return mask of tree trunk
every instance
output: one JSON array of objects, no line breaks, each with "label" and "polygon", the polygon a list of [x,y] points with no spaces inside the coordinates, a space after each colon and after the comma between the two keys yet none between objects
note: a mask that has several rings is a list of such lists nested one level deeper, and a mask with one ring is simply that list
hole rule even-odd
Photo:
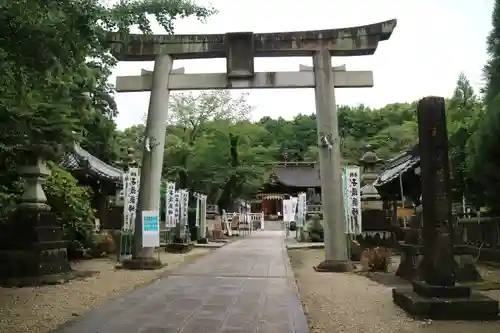
[{"label": "tree trunk", "polygon": [[[223,209],[228,209],[234,200],[233,196],[234,192],[237,182],[237,178],[235,173],[233,172],[224,186],[221,194],[217,202],[220,212]],[[238,154],[237,150],[238,144],[238,137],[231,133],[229,134],[230,142],[231,166],[234,171],[239,165]]]}]

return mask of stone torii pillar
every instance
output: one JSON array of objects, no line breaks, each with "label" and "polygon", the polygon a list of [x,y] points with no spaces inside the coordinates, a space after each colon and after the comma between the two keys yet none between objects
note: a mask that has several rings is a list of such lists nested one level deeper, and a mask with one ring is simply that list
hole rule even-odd
[{"label": "stone torii pillar", "polygon": [[[317,118],[318,122],[318,144],[320,148],[320,160],[324,214],[325,240],[325,260],[317,270],[338,271],[349,269],[345,239],[340,158],[341,158],[337,114],[334,92],[334,87],[373,87],[373,75],[371,71],[347,71],[344,66],[332,68],[331,56],[347,56],[370,55],[375,52],[379,42],[389,39],[396,25],[396,20],[351,28],[311,31],[254,34],[250,32],[200,35],[129,35],[124,39],[118,34],[110,34],[109,38],[113,53],[119,61],[156,61],[153,72],[144,71],[138,76],[117,77],[116,88],[118,92],[152,91],[147,120],[141,177],[139,201],[135,232],[133,257],[129,263],[124,263],[125,267],[151,268],[162,266],[153,254],[153,249],[142,247],[142,230],[141,211],[146,210],[158,210],[158,200],[162,166],[169,91],[176,90],[286,88],[315,88]],[[313,56],[313,68],[302,66],[298,72],[254,72],[254,57],[290,57],[294,56]],[[227,73],[184,74],[183,70],[172,70],[173,59],[222,58],[227,60]]]}]

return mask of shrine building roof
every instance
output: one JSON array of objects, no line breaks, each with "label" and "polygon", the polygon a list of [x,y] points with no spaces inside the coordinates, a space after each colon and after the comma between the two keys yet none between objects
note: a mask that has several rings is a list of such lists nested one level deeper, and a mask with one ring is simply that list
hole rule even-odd
[{"label": "shrine building roof", "polygon": [[121,182],[123,171],[106,163],[94,156],[84,149],[79,144],[75,144],[73,151],[65,155],[60,165],[67,170],[70,171],[84,170],[89,173],[99,178],[109,180],[115,182]]},{"label": "shrine building roof", "polygon": [[315,162],[285,162],[275,164],[272,170],[271,177],[271,182],[278,182],[286,186],[293,187],[321,187],[321,182],[319,174],[319,163]]},{"label": "shrine building roof", "polygon": [[378,177],[373,184],[377,189],[386,185],[397,179],[402,175],[410,171],[414,172],[420,165],[420,157],[417,145],[413,148],[400,154],[397,156],[389,160],[385,165],[381,173]]}]

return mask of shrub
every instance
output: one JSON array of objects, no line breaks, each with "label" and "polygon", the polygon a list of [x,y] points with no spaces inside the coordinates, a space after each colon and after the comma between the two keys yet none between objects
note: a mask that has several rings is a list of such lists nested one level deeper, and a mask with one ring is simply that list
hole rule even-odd
[{"label": "shrub", "polygon": [[376,247],[374,248],[370,248],[364,250],[361,256],[361,263],[364,269],[368,271],[373,272],[380,271],[387,272],[391,264],[392,260],[392,253],[391,249],[383,247]]},{"label": "shrub", "polygon": [[306,225],[305,230],[309,233],[309,237],[311,242],[322,242],[324,239],[324,232],[323,227],[321,223],[319,215],[316,214],[312,216],[312,221],[308,222]]},{"label": "shrub", "polygon": [[350,242],[350,254],[351,260],[356,261],[360,261],[361,259],[362,253],[362,249],[361,245],[357,240],[353,239],[351,239]]},{"label": "shrub", "polygon": [[5,223],[13,212],[14,212],[17,206],[19,198],[22,193],[22,182],[16,181],[11,188],[7,188],[4,186],[0,185],[0,224]]},{"label": "shrub", "polygon": [[99,236],[97,240],[97,246],[101,252],[102,253],[110,254],[115,252],[117,247],[117,245],[113,236],[112,231],[103,231],[98,234],[98,236]]},{"label": "shrub", "polygon": [[63,230],[65,238],[69,241],[68,248],[68,255],[72,257],[82,253],[84,249],[92,246],[93,241],[94,215],[94,211],[91,206],[91,193],[90,189],[84,187],[78,186],[76,179],[68,172],[62,169],[53,163],[48,163],[52,173],[47,181],[44,188],[48,203],[57,215],[57,219]]}]

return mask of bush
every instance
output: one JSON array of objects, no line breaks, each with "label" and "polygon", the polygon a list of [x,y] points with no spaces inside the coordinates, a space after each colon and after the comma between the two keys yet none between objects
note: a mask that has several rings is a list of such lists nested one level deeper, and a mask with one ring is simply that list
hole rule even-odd
[{"label": "bush", "polygon": [[96,244],[98,248],[101,252],[102,253],[110,254],[115,252],[117,247],[115,240],[111,231],[102,231],[102,232],[98,234],[98,236]]},{"label": "bush", "polygon": [[319,215],[316,214],[312,216],[312,221],[308,222],[305,227],[305,230],[308,232],[310,241],[313,242],[323,242],[324,238],[324,232],[323,227],[321,223]]},{"label": "bush", "polygon": [[375,272],[379,271],[387,272],[391,264],[392,260],[392,253],[391,249],[383,247],[376,247],[374,248],[370,248],[364,250],[361,256],[361,263],[364,269],[371,272]]},{"label": "bush", "polygon": [[91,247],[95,241],[93,238],[94,218],[94,211],[91,206],[91,193],[90,189],[84,187],[78,186],[76,179],[68,172],[62,169],[53,163],[48,163],[52,173],[44,186],[44,188],[48,203],[57,216],[57,219],[64,232],[65,239],[69,241],[68,248],[68,255],[71,257],[77,256],[82,253],[87,248]]},{"label": "bush", "polygon": [[21,194],[22,194],[22,183],[17,181],[12,185],[13,189],[6,188],[5,186],[0,185],[0,224],[7,222],[7,221],[16,208]]},{"label": "bush", "polygon": [[362,252],[361,244],[356,240],[355,239],[351,239],[350,242],[350,256],[352,261],[359,261],[361,260]]}]

